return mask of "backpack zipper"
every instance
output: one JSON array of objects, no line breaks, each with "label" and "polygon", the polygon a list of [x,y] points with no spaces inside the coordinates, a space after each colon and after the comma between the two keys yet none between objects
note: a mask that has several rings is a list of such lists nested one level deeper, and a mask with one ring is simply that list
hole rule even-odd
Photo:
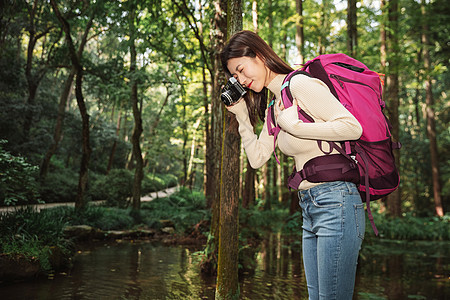
[{"label": "backpack zipper", "polygon": [[358,84],[368,87],[374,91],[377,96],[378,100],[381,101],[381,98],[375,90],[370,86],[361,82],[349,79],[338,75],[332,74],[330,74],[330,78],[337,80],[337,81],[343,90],[344,86],[342,82],[347,82],[351,83]]}]

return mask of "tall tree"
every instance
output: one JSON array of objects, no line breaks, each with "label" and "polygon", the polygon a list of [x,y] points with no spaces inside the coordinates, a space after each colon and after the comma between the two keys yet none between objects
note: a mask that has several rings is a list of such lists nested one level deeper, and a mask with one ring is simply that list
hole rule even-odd
[{"label": "tall tree", "polygon": [[132,106],[132,110],[134,119],[134,127],[131,140],[133,148],[133,157],[135,161],[135,170],[132,193],[132,203],[133,209],[137,210],[140,208],[141,190],[141,184],[143,177],[143,161],[140,140],[143,131],[142,122],[142,103],[140,103],[138,95],[137,69],[136,58],[137,60],[136,41],[137,32],[136,25],[137,20],[136,15],[137,5],[135,1],[130,1],[129,15],[130,17],[129,21],[130,47],[130,81],[131,93],[130,98]]},{"label": "tall tree", "polygon": [[439,158],[436,135],[436,128],[435,121],[436,115],[434,109],[434,102],[432,84],[432,79],[430,73],[432,69],[431,64],[431,60],[429,50],[429,42],[428,33],[429,35],[428,17],[426,11],[426,1],[422,0],[421,4],[422,24],[422,33],[421,35],[423,51],[423,60],[425,72],[426,105],[426,120],[427,124],[426,129],[429,141],[432,173],[433,189],[433,195],[435,206],[435,211],[438,216],[444,216],[441,194]]},{"label": "tall tree", "polygon": [[[34,62],[36,56],[34,52],[38,41],[46,36],[54,26],[51,22],[48,22],[47,17],[43,14],[47,13],[47,8],[45,3],[38,0],[34,0],[31,4],[27,4],[28,14],[28,26],[26,26],[28,33],[27,58],[25,68],[25,74],[27,81],[28,92],[27,103],[27,110],[24,115],[23,136],[24,142],[28,141],[29,134],[33,121],[35,100],[38,87],[41,81],[48,69],[48,61],[39,65],[33,72]],[[51,50],[48,55],[49,59],[51,55]]]},{"label": "tall tree", "polygon": [[89,138],[90,134],[89,129],[89,117],[83,95],[82,88],[84,70],[76,51],[71,35],[70,25],[61,13],[55,0],[49,0],[57,17],[65,33],[69,50],[69,54],[72,64],[75,68],[76,72],[76,85],[75,92],[78,106],[82,120],[82,156],[80,164],[80,168],[78,188],[77,197],[75,203],[75,207],[78,209],[83,209],[87,206],[85,194],[87,187],[89,162],[92,150],[90,144]]},{"label": "tall tree", "polygon": [[205,194],[207,198],[208,207],[211,207],[211,218],[210,235],[206,246],[207,250],[207,256],[202,267],[203,272],[211,274],[215,274],[217,269],[220,229],[220,187],[221,189],[220,180],[221,161],[222,147],[222,137],[224,112],[224,108],[220,98],[221,85],[225,82],[225,75],[221,65],[220,52],[222,51],[227,34],[227,21],[226,17],[227,7],[227,0],[216,0],[214,3],[215,9],[215,13],[213,21],[213,28],[212,45],[214,50],[211,54],[211,60],[213,64],[211,95],[211,107],[210,130],[209,138],[206,144],[206,164],[207,180],[205,188]]},{"label": "tall tree", "polygon": [[[239,299],[238,266],[238,255],[239,245],[238,238],[239,228],[238,213],[239,201],[238,197],[239,189],[239,169],[240,137],[237,131],[232,131],[228,129],[231,118],[231,113],[227,112],[223,133],[224,137],[223,141],[221,193],[220,204],[220,217],[219,248],[216,293],[216,299]],[[228,2],[227,13],[227,36],[230,37],[236,32],[242,30],[242,4],[241,0],[232,0]]]},{"label": "tall tree", "polygon": [[[67,103],[71,90],[73,86],[73,80],[75,76],[76,70],[74,66],[72,66],[62,89],[59,100],[58,111],[56,123],[54,129],[53,140],[51,144],[44,157],[40,170],[40,176],[42,181],[47,175],[51,159],[58,148],[59,142],[61,141],[66,107]],[[88,35],[93,23],[94,15],[95,14],[91,14],[90,18],[86,24],[85,29],[80,42],[77,53],[78,60],[81,60],[82,54],[88,39]]]}]

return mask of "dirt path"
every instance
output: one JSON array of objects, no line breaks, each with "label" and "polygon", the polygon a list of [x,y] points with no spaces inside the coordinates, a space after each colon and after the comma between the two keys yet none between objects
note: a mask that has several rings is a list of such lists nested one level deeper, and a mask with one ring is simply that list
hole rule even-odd
[{"label": "dirt path", "polygon": [[[26,205],[20,206],[4,207],[0,207],[0,213],[14,211],[14,210],[29,206],[35,208],[38,212],[42,209],[51,208],[61,206],[69,206],[74,207],[75,203],[73,202],[66,202],[62,203],[56,203],[40,204]],[[169,196],[180,189],[177,185],[176,187],[169,188],[165,190],[160,191],[151,193],[141,198],[141,202],[145,202],[155,200],[153,199],[161,198]],[[102,204],[106,201],[104,200],[100,200],[96,201],[89,202],[95,205]]]}]

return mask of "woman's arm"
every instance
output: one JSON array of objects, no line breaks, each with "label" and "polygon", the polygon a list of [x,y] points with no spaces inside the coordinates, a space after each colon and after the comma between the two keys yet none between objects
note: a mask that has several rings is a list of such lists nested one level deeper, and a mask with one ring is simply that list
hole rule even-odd
[{"label": "woman's arm", "polygon": [[[265,164],[270,158],[274,149],[274,137],[269,135],[266,122],[264,122],[263,130],[260,134],[259,139],[254,132],[253,126],[251,124],[247,108],[245,101],[241,100],[241,101],[227,109],[231,112],[234,113],[239,124],[239,133],[242,139],[242,142],[250,164],[255,169],[259,168]],[[266,121],[267,119],[267,109],[266,111]]]},{"label": "woman's arm", "polygon": [[293,98],[297,100],[299,106],[315,120],[315,123],[304,123],[298,119],[297,107],[293,106],[280,112],[278,116],[277,121],[281,128],[296,137],[306,139],[333,141],[356,140],[362,135],[362,128],[357,120],[331,93],[326,85],[318,79],[308,77],[308,76],[297,75],[291,79],[290,88]]}]

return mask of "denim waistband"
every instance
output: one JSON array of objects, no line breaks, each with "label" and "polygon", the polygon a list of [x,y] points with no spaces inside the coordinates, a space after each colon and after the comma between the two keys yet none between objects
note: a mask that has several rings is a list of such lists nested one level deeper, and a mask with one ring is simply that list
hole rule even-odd
[{"label": "denim waistband", "polygon": [[299,196],[302,198],[309,196],[312,197],[316,197],[321,194],[328,192],[339,190],[342,190],[347,191],[350,193],[359,193],[355,184],[351,182],[341,181],[334,181],[332,182],[326,182],[322,184],[313,187],[309,189],[303,190],[298,191]]}]

